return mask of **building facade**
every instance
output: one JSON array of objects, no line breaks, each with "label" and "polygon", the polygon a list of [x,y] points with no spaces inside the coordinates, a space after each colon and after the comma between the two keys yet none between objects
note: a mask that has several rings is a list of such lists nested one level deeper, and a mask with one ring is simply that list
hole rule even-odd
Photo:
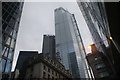
[{"label": "building facade", "polygon": [[[118,28],[119,24],[119,20],[117,16],[119,16],[118,4],[120,3],[116,3],[100,2],[79,2],[79,0],[78,1],[78,5],[84,17],[84,19],[85,19],[89,29],[92,35],[94,43],[98,49],[98,50],[104,54],[104,56],[106,56],[109,66],[110,66],[109,69],[113,71],[113,74],[117,75],[119,78],[120,72],[119,73],[120,62],[119,60],[120,56],[120,51],[118,38],[120,33],[119,32],[117,28]],[[114,7],[114,8],[112,7],[113,5]],[[111,37],[112,35],[113,39]],[[114,35],[115,34],[117,35]]]},{"label": "building facade", "polygon": [[107,59],[104,58],[104,54],[103,56],[102,53],[98,51],[94,43],[92,46],[91,44],[91,53],[87,54],[86,56],[88,63],[91,68],[93,72],[95,80],[96,79],[105,79],[103,78],[109,79],[114,77],[114,76],[111,71],[110,69],[109,71],[109,66],[107,65],[105,60]]},{"label": "building facade", "polygon": [[110,36],[109,32],[110,33],[108,26],[108,21],[107,23],[106,18],[105,16],[107,15],[102,16],[101,13],[103,14],[104,13],[105,15],[104,10],[104,9],[100,11],[99,3],[95,2],[78,2],[79,7],[84,17],[84,19],[85,19],[89,29],[93,38],[93,40],[95,44],[99,51],[104,53],[105,56],[106,54],[105,55],[105,50],[104,48],[108,46],[109,46],[108,40],[108,36],[109,38]]},{"label": "building facade", "polygon": [[87,70],[87,65],[85,57],[85,51],[82,40],[80,34],[75,18],[74,14],[69,13],[69,12],[61,7],[56,9],[55,10],[55,32],[56,38],[55,36],[56,42],[56,52],[60,53],[61,62],[65,67],[65,68],[70,70],[72,74],[75,78],[89,78],[89,76]]},{"label": "building facade", "polygon": [[49,80],[50,79],[54,80],[55,79],[59,79],[72,80],[73,77],[72,76],[69,72],[69,71],[64,68],[64,67],[60,62],[56,61],[55,61],[51,59],[47,56],[46,56],[42,53],[38,54],[40,55],[35,56],[28,60],[25,60],[27,61],[23,64],[26,65],[22,68],[21,73],[19,77],[20,78],[22,78],[26,80],[27,79],[45,79]]},{"label": "building facade", "polygon": [[1,29],[0,31],[2,31],[2,41],[1,40],[0,44],[2,44],[2,56],[0,58],[0,72],[2,72],[2,76],[4,79],[5,75],[7,78],[10,74],[12,65],[14,52],[15,48],[16,40],[19,27],[20,20],[23,6],[23,2],[2,2],[2,30]]}]

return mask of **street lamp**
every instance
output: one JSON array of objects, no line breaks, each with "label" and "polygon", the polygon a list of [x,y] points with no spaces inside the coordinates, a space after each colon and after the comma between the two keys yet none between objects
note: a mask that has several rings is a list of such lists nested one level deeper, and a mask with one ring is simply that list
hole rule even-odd
[{"label": "street lamp", "polygon": [[114,38],[110,37],[108,38],[111,40]]},{"label": "street lamp", "polygon": [[88,48],[91,48],[91,45],[88,45]]},{"label": "street lamp", "polygon": [[[108,38],[98,42],[94,43],[95,44],[108,40],[113,40],[113,38],[111,36],[109,37]],[[93,45],[88,45],[88,48],[91,48],[92,46]]]}]

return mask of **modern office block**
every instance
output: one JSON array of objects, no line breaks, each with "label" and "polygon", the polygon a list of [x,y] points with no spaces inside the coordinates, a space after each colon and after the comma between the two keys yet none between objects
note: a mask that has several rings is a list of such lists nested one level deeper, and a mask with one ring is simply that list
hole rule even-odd
[{"label": "modern office block", "polygon": [[43,42],[42,53],[46,55],[49,55],[50,58],[55,60],[56,58],[55,45],[55,36],[53,35],[44,35],[43,40]]},{"label": "modern office block", "polygon": [[2,72],[4,78],[6,76],[4,75],[9,76],[9,73],[10,75],[12,65],[14,52],[15,48],[16,40],[19,27],[20,20],[23,6],[23,2],[2,2],[2,30],[1,29],[0,31],[2,31],[2,41],[1,40],[0,44],[2,44],[2,56],[0,58],[1,58],[0,61],[0,72]]},{"label": "modern office block", "polygon": [[109,45],[108,40],[107,40],[110,35],[109,34],[109,28],[107,27],[108,23],[106,21],[105,15],[103,16],[102,17],[100,13],[103,13],[104,10],[103,8],[103,11],[100,12],[99,7],[99,3],[95,2],[90,2],[92,3],[86,2],[78,2],[79,7],[81,11],[82,12],[87,24],[93,38],[93,40],[96,46],[99,50],[99,51],[104,53],[105,56],[106,54],[105,53],[105,49],[103,49]]},{"label": "modern office block", "polygon": [[55,33],[56,37],[55,35],[56,43],[56,52],[59,52],[60,54],[61,59],[61,63],[65,66],[65,68],[70,70],[72,74],[75,78],[89,78],[87,69],[87,65],[85,57],[85,51],[82,40],[80,34],[75,18],[74,14],[69,13],[69,12],[61,7],[56,9],[55,10]]},{"label": "modern office block", "polygon": [[120,70],[119,66],[120,68],[120,60],[119,62],[120,54],[120,50],[118,36],[119,38],[120,33],[118,29],[119,24],[120,25],[118,21],[119,21],[119,17],[118,19],[119,13],[119,3],[100,2],[79,2],[79,0],[78,1],[78,5],[85,19],[89,29],[92,35],[94,43],[100,52],[101,52],[106,56],[109,66],[110,66],[109,69],[113,71],[113,74],[118,76],[118,78],[120,74],[119,70]]}]

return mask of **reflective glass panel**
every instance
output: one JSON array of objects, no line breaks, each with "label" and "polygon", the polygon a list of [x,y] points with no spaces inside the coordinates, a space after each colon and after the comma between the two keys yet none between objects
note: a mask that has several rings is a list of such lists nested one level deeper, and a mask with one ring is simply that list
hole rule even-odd
[{"label": "reflective glass panel", "polygon": [[10,48],[8,58],[11,59],[12,59],[13,49]]},{"label": "reflective glass panel", "polygon": [[8,59],[6,66],[5,72],[10,72],[10,61]]},{"label": "reflective glass panel", "polygon": [[[6,61],[5,59],[2,59],[2,72],[4,72],[5,65]],[[0,66],[1,68],[1,64]]]}]

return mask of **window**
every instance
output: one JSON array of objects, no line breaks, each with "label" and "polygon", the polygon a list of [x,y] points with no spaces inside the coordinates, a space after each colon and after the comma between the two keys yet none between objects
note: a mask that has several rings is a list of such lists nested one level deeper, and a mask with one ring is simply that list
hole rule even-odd
[{"label": "window", "polygon": [[98,74],[98,77],[103,78],[104,77],[108,77],[109,75],[109,73],[107,72],[102,72]]},{"label": "window", "polygon": [[17,31],[15,29],[13,32],[13,38],[16,39],[17,35]]},{"label": "window", "polygon": [[60,78],[61,78],[60,74],[59,77]]},{"label": "window", "polygon": [[48,78],[50,78],[50,75],[48,73]]},{"label": "window", "polygon": [[3,55],[6,57],[8,56],[8,52],[9,48],[6,47],[6,49]]},{"label": "window", "polygon": [[7,20],[6,19],[8,15],[9,14],[5,11],[4,10],[5,14],[4,12],[2,18],[3,20]]},{"label": "window", "polygon": [[15,46],[15,39],[12,39],[11,42],[11,46],[9,47],[14,48]]},{"label": "window", "polygon": [[46,67],[44,64],[44,69],[45,71]]},{"label": "window", "polygon": [[7,47],[4,47],[2,52],[2,56],[5,52]]},{"label": "window", "polygon": [[43,72],[43,78],[45,78],[46,74],[47,73]]},{"label": "window", "polygon": [[12,16],[10,15],[8,15],[8,17],[6,19],[7,22],[9,22]]},{"label": "window", "polygon": [[99,64],[96,64],[96,69],[100,69],[105,67],[105,64],[103,63]]},{"label": "window", "polygon": [[54,77],[52,77],[52,80],[54,80]]},{"label": "window", "polygon": [[5,64],[6,64],[6,60],[4,59],[2,59],[1,63],[2,61],[2,72],[4,72]]},{"label": "window", "polygon": [[6,45],[10,45],[11,39],[9,36],[6,42]]},{"label": "window", "polygon": [[5,30],[7,26],[7,23],[3,23],[2,21],[2,30]]},{"label": "window", "polygon": [[54,74],[54,71],[52,69],[52,74]]},{"label": "window", "polygon": [[48,67],[48,72],[50,72],[50,69]]},{"label": "window", "polygon": [[9,53],[8,58],[12,60],[13,52],[14,51],[11,47],[9,50]]},{"label": "window", "polygon": [[14,30],[9,26],[7,26],[5,30],[8,35],[10,35],[10,33]]},{"label": "window", "polygon": [[9,20],[9,25],[13,28],[15,24],[15,21],[12,17],[10,21]]},{"label": "window", "polygon": [[56,75],[57,77],[57,73],[56,71]]},{"label": "window", "polygon": [[7,40],[8,36],[5,32],[2,37],[2,43],[3,41],[4,45]]},{"label": "window", "polygon": [[11,66],[10,60],[7,60],[7,62],[5,72],[10,72],[10,68]]}]

